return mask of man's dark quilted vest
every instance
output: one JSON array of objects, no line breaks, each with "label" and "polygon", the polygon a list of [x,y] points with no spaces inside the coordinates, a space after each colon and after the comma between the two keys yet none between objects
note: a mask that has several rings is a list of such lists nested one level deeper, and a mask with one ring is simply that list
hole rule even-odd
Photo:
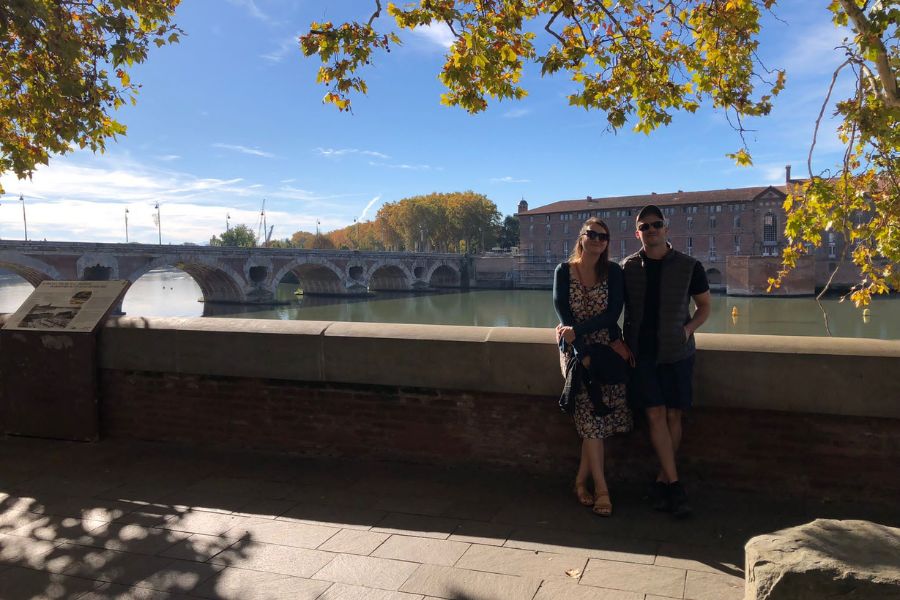
[{"label": "man's dark quilted vest", "polygon": [[[660,275],[660,311],[659,318],[657,363],[673,363],[691,356],[696,351],[693,335],[685,343],[683,326],[691,319],[689,288],[696,259],[671,249],[664,258]],[[640,351],[638,347],[640,328],[643,319],[645,295],[647,285],[643,250],[624,259],[623,264],[626,292],[626,300],[624,323],[624,334],[626,342],[637,357]]]}]

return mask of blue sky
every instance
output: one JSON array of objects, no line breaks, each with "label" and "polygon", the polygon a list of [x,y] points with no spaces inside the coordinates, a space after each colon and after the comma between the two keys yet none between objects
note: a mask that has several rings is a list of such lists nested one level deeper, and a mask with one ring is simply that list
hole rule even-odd
[{"label": "blue sky", "polygon": [[[161,205],[163,243],[204,242],[225,228],[226,215],[255,229],[263,198],[274,238],[285,238],[298,229],[314,231],[319,220],[323,232],[374,216],[381,204],[417,194],[471,190],[488,195],[505,215],[514,213],[521,197],[533,207],[565,199],[783,183],[786,163],[802,176],[815,119],[832,73],[842,57],[833,49],[843,37],[831,24],[825,1],[786,1],[765,19],[760,54],[769,67],[788,68],[788,84],[770,116],[750,124],[756,131],[747,135],[756,165],[741,169],[723,155],[738,149],[740,140],[721,114],[704,108],[695,115],[679,114],[672,125],[647,136],[624,129],[616,134],[606,133],[604,115],[568,107],[565,95],[574,88],[565,76],[541,79],[538,69],[530,68],[522,80],[530,95],[522,101],[495,102],[484,114],[474,115],[439,104],[442,87],[437,78],[450,37],[438,27],[422,33],[403,33],[404,44],[365,72],[370,95],[354,99],[354,114],[340,113],[320,101],[326,89],[315,84],[316,60],[303,58],[295,39],[314,20],[368,19],[371,3],[361,0],[189,0],[178,9],[176,21],[188,33],[179,44],[152,51],[148,61],[134,70],[131,77],[143,86],[136,105],[116,114],[129,130],[101,156],[81,151],[52,159],[29,183],[4,174],[2,182],[7,192],[0,200],[0,239],[23,238],[20,192],[25,196],[30,239],[119,242],[125,240],[125,209],[129,209],[129,240],[155,244],[154,203]],[[818,143],[816,169],[834,165],[840,149],[830,123]],[[850,81],[838,84],[845,95]]]}]

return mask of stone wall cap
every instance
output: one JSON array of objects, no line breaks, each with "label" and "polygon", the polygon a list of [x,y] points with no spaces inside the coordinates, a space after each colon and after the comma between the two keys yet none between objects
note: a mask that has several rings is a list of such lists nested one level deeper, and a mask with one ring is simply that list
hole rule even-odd
[{"label": "stone wall cap", "polygon": [[900,357],[900,340],[887,340],[863,338],[848,338],[738,334],[704,333],[696,333],[697,349],[727,352],[756,352],[790,354],[838,355],[880,357]]},{"label": "stone wall cap", "polygon": [[250,333],[292,335],[320,335],[333,323],[328,321],[316,321],[294,320],[290,321],[238,318],[197,318],[161,317],[134,317],[125,316],[109,319],[104,326],[109,328],[128,329],[147,329],[235,333]]},{"label": "stone wall cap", "polygon": [[383,339],[429,340],[455,342],[485,342],[491,329],[483,327],[440,325],[352,322],[335,322],[330,325],[325,332],[325,337],[349,337]]}]

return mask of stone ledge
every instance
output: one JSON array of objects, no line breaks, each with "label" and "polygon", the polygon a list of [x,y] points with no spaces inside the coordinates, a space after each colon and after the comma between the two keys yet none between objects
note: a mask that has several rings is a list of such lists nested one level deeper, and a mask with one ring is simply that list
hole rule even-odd
[{"label": "stone ledge", "polygon": [[[100,367],[106,369],[294,380],[299,381],[490,392],[552,397],[558,396],[562,382],[552,329],[463,327],[457,326],[202,318],[121,318],[109,320],[100,337]],[[900,341],[717,334],[697,334],[698,356],[695,379],[695,405],[873,417],[900,418],[900,378],[895,367],[900,356]]]}]

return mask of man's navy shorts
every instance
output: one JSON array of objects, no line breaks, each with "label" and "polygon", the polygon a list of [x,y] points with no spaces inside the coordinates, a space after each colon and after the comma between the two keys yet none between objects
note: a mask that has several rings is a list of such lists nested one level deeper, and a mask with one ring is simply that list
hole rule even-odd
[{"label": "man's navy shorts", "polygon": [[629,387],[630,400],[633,407],[637,409],[644,409],[661,406],[673,409],[688,410],[692,404],[692,384],[694,360],[694,354],[689,357],[674,363],[660,364],[654,359],[639,358],[633,371]]}]

